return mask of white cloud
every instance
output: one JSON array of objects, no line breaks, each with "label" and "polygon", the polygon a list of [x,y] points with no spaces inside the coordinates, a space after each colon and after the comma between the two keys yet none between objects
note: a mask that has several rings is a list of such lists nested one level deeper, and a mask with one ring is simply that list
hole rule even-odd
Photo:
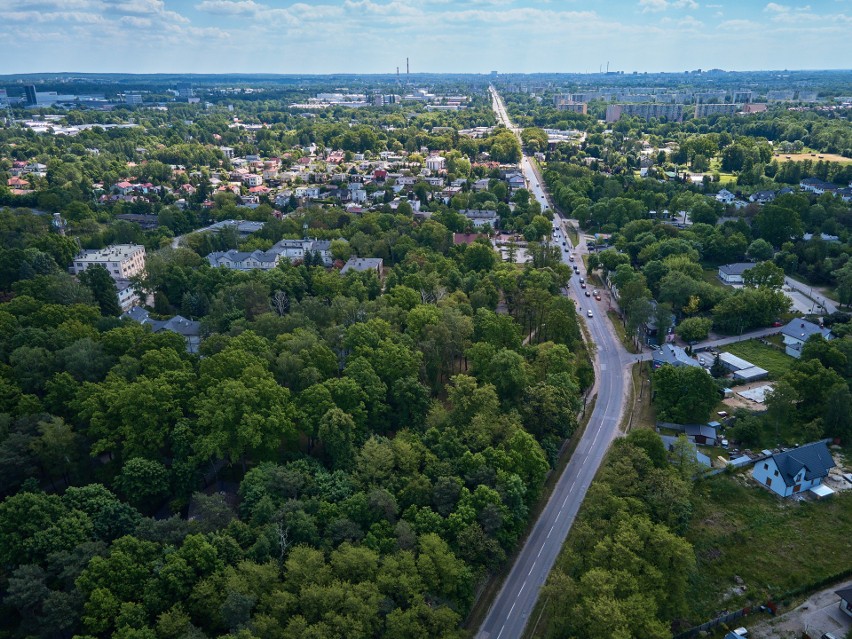
[{"label": "white cloud", "polygon": [[194,6],[197,10],[209,13],[218,14],[235,15],[254,14],[264,7],[253,0],[205,0]]},{"label": "white cloud", "polygon": [[671,8],[678,9],[697,9],[700,5],[694,0],[639,0],[639,5],[643,13],[665,11]]},{"label": "white cloud", "polygon": [[790,10],[789,6],[781,5],[774,2],[770,2],[764,7],[764,11],[769,12],[780,13],[784,13]]}]

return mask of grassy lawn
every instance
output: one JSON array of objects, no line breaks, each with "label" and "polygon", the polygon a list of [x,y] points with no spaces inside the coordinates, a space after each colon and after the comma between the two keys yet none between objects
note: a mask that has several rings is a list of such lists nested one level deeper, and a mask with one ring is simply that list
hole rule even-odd
[{"label": "grassy lawn", "polygon": [[632,410],[626,411],[622,428],[623,432],[644,428],[653,430],[656,425],[656,414],[651,401],[651,388],[649,371],[651,364],[647,362],[635,364],[631,367],[631,376],[630,399],[627,405],[632,406]]},{"label": "grassy lawn", "polygon": [[707,282],[721,288],[728,288],[719,278],[718,273],[718,268],[706,268],[703,272],[703,279]]},{"label": "grassy lawn", "polygon": [[609,310],[611,311],[607,311],[607,315],[611,322],[618,337],[629,353],[636,353],[641,352],[637,350],[633,340],[628,338],[624,325],[618,315],[615,311]]},{"label": "grassy lawn", "polygon": [[779,379],[788,371],[794,360],[785,354],[783,350],[774,346],[768,346],[757,340],[750,340],[728,345],[721,349],[743,359],[744,359],[759,367],[763,368],[769,372],[770,379]]},{"label": "grassy lawn", "polygon": [[[698,562],[698,574],[688,598],[692,606],[690,622],[698,623],[710,618],[723,609],[733,610],[747,603],[761,604],[771,597],[781,604],[790,597],[789,592],[808,586],[852,567],[852,491],[839,493],[824,501],[799,503],[781,499],[747,480],[750,470],[733,475],[724,473],[703,481],[696,487],[695,510],[687,538],[694,546]],[[736,575],[742,578],[747,589],[743,595],[733,593]]]}]

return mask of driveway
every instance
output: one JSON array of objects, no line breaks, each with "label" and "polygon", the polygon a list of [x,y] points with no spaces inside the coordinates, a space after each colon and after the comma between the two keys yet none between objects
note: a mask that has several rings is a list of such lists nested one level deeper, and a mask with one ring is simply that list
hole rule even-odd
[{"label": "driveway", "polygon": [[852,618],[839,609],[839,598],[834,591],[852,586],[852,579],[815,594],[798,607],[789,612],[772,619],[763,621],[749,629],[749,637],[755,639],[799,639],[804,631],[813,639],[818,639],[828,631],[840,639],[843,639],[852,626]]}]

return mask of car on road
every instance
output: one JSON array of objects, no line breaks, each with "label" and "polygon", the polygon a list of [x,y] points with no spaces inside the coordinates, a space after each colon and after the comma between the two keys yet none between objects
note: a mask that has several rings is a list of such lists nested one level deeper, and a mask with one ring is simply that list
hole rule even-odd
[{"label": "car on road", "polygon": [[573,254],[572,254],[570,255],[569,256],[569,261],[573,262],[574,260],[575,259]]},{"label": "car on road", "polygon": [[590,318],[594,317],[593,316],[593,312],[590,308],[587,312],[587,316]]},{"label": "car on road", "polygon": [[582,289],[586,289],[587,287],[585,283],[583,282],[581,277],[581,281],[580,285]]},{"label": "car on road", "polygon": [[584,278],[580,277],[579,280],[579,281],[581,284],[585,283],[585,282]]},{"label": "car on road", "polygon": [[591,297],[591,293],[587,290],[585,292],[585,296],[587,297]]},{"label": "car on road", "polygon": [[601,301],[601,297],[599,293],[597,294],[595,294],[594,297],[597,301]]}]

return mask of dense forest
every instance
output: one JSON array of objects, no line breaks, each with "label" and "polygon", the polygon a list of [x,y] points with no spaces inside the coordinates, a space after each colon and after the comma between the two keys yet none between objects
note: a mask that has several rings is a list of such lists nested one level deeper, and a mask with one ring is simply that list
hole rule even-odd
[{"label": "dense forest", "polygon": [[574,430],[581,393],[592,381],[572,304],[558,293],[567,276],[565,268],[500,265],[488,244],[453,247],[448,229],[435,220],[416,228],[404,216],[375,215],[369,241],[409,247],[391,258],[383,282],[373,274],[342,275],[308,263],[249,273],[212,269],[192,249],[167,249],[149,256],[148,286],[162,311],[177,307],[202,320],[209,334],[199,356],[187,354],[183,338],[103,314],[101,285],[96,278],[73,279],[63,271],[74,252],[73,242],[51,231],[45,218],[19,209],[0,212],[5,246],[0,257],[6,301],[0,307],[3,334],[0,375],[0,470],[5,498],[0,507],[0,575],[5,593],[0,624],[7,636],[91,636],[152,637],[217,636],[236,631],[247,637],[376,637],[456,636],[480,584],[513,550],[563,439]]}]

